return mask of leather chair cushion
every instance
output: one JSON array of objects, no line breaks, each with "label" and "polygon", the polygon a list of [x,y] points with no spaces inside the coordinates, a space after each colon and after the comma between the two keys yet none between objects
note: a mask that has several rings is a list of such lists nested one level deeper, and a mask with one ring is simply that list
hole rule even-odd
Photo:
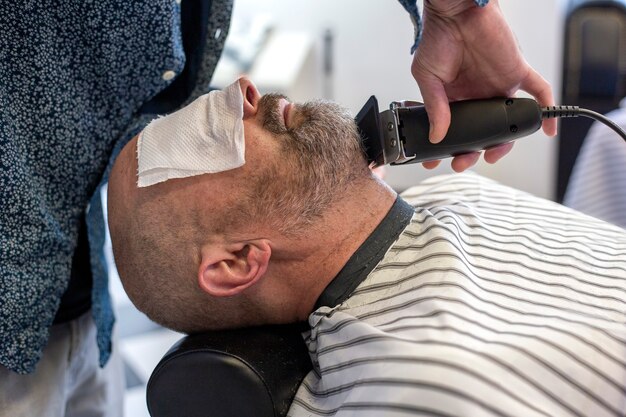
[{"label": "leather chair cushion", "polygon": [[152,417],[194,416],[280,417],[286,415],[292,400],[302,380],[312,368],[309,355],[300,331],[307,328],[301,324],[280,326],[270,326],[195,334],[183,338],[172,347],[161,360],[153,372],[148,383],[147,394],[148,409]]}]

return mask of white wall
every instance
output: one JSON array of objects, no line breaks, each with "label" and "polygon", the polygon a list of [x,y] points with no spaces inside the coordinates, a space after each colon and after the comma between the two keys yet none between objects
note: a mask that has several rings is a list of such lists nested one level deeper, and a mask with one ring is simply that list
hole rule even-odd
[{"label": "white wall", "polygon": [[[501,0],[500,4],[519,41],[522,50],[528,62],[545,78],[551,83],[558,105],[562,76],[561,71],[564,16],[566,0]],[[529,137],[518,141],[510,155],[495,165],[482,163],[475,171],[507,184],[543,197],[553,199],[556,191],[557,143],[556,138],[550,138],[539,132]]]},{"label": "white wall", "polygon": [[[413,27],[407,14],[396,0],[291,0],[235,0],[235,16],[245,19],[257,13],[271,13],[279,29],[289,31],[308,31],[316,41],[316,53],[320,54],[322,36],[325,29],[330,28],[335,34],[333,99],[347,107],[355,114],[371,94],[376,95],[382,107],[397,99],[421,99],[419,91],[410,73],[411,58],[409,51],[413,36]],[[562,16],[566,0],[500,0],[501,6],[517,37],[527,59],[553,86],[558,97],[561,75]],[[556,167],[556,142],[539,133],[518,142],[512,153],[493,167],[483,162],[476,167],[477,172],[518,188],[549,198],[553,196]],[[428,171],[417,165],[389,168],[387,181],[398,189],[403,189],[429,176],[444,172],[451,172],[448,161],[435,171]],[[321,69],[322,60],[317,59]]]}]

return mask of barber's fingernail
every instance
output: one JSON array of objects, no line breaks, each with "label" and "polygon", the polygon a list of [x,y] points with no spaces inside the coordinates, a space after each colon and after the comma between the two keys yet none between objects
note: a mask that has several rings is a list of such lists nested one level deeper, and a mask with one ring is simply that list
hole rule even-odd
[{"label": "barber's fingernail", "polygon": [[438,137],[434,135],[434,125],[431,124],[430,126],[429,133],[429,141],[434,144],[436,144],[442,141],[443,138]]}]

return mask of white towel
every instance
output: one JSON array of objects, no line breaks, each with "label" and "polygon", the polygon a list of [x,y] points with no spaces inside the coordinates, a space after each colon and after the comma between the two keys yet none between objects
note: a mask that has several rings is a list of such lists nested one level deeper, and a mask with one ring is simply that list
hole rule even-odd
[{"label": "white towel", "polygon": [[170,179],[220,172],[240,167],[245,163],[245,145],[243,123],[243,97],[238,80],[221,91],[213,91],[200,97],[187,106],[169,115],[153,120],[140,134],[137,147],[138,169],[138,187],[145,187]]}]

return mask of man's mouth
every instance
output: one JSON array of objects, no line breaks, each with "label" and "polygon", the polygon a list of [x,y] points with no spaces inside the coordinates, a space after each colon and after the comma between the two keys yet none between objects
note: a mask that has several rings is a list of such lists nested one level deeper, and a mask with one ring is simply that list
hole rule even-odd
[{"label": "man's mouth", "polygon": [[290,113],[293,106],[293,103],[290,102],[283,98],[282,97],[279,101],[278,105],[279,107],[279,111],[282,116],[283,121],[285,128],[289,129],[290,123]]}]

